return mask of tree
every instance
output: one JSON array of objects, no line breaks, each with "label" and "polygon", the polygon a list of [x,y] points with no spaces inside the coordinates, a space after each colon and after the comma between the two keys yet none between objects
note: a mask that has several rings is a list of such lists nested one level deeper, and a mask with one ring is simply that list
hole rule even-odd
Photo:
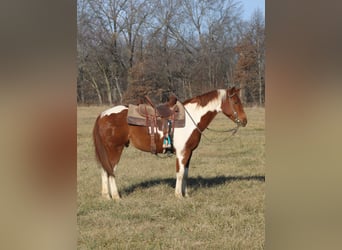
[{"label": "tree", "polygon": [[77,47],[78,55],[78,71],[77,86],[78,102],[97,103],[121,103],[126,104],[136,102],[146,94],[155,97],[155,102],[164,101],[169,92],[173,92],[183,100],[211,89],[225,87],[234,82],[244,86],[245,101],[262,103],[264,96],[264,30],[263,17],[256,14],[254,19],[244,25],[241,19],[241,4],[235,0],[119,0],[79,0],[77,21],[78,29]]},{"label": "tree", "polygon": [[264,102],[264,97],[265,81],[264,77],[265,71],[264,65],[265,61],[264,27],[264,23],[261,11],[257,10],[253,15],[250,22],[248,23],[243,35],[235,49],[238,54],[239,58],[235,68],[234,78],[234,82],[239,84],[244,89],[241,93],[243,101],[247,103],[257,103],[261,106]]}]

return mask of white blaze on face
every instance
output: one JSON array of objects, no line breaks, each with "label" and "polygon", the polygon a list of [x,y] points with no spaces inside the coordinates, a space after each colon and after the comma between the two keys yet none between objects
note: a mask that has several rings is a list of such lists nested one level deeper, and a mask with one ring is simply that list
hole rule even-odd
[{"label": "white blaze on face", "polygon": [[[189,103],[185,105],[185,109],[189,112],[185,112],[185,127],[181,128],[175,128],[174,137],[174,146],[176,150],[177,156],[180,159],[182,159],[182,151],[185,145],[192,133],[196,128],[197,125],[205,114],[210,111],[215,111],[220,112],[222,111],[221,106],[222,101],[226,96],[226,90],[220,89],[218,92],[218,97],[211,101],[205,106],[203,107],[195,103]],[[188,115],[191,114],[191,117]]]},{"label": "white blaze on face", "polygon": [[115,114],[119,113],[124,110],[127,109],[128,109],[128,108],[122,105],[119,105],[104,111],[104,112],[101,113],[101,118],[107,115]]}]

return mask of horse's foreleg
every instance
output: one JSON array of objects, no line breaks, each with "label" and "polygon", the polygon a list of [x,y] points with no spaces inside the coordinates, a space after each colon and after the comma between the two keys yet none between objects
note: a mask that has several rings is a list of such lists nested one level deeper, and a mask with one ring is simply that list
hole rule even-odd
[{"label": "horse's foreleg", "polygon": [[[176,181],[175,196],[178,198],[188,197],[187,187],[187,183],[188,173],[189,168],[188,168],[191,155],[191,152],[190,155],[185,158],[177,158],[176,167]],[[186,162],[186,165],[184,165],[184,162]]]},{"label": "horse's foreleg", "polygon": [[175,193],[176,197],[180,198],[189,196],[188,194],[187,183],[189,171],[189,167],[192,154],[192,150],[186,150],[184,154],[182,156],[178,156],[177,158],[176,167],[177,176],[176,183],[176,188]]},{"label": "horse's foreleg", "polygon": [[185,167],[184,172],[182,186],[182,192],[183,196],[188,197],[187,186],[188,170],[190,169],[187,167]]},{"label": "horse's foreleg", "polygon": [[184,166],[179,159],[177,159],[176,168],[176,179],[175,196],[178,198],[182,198],[183,196],[182,191],[184,184],[183,185],[184,171]]}]

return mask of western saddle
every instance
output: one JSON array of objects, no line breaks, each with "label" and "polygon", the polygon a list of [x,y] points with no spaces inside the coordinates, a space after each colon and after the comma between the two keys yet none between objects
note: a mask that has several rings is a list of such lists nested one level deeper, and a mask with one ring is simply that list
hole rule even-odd
[{"label": "western saddle", "polygon": [[167,118],[171,116],[174,112],[173,108],[177,102],[177,98],[173,95],[169,97],[169,101],[165,103],[160,104],[156,106],[147,95],[145,97],[148,102],[148,104],[141,104],[138,106],[139,110],[139,113],[143,116],[147,117],[150,116],[154,116],[163,118]]},{"label": "western saddle", "polygon": [[173,145],[173,133],[175,127],[185,127],[185,121],[184,108],[174,95],[171,95],[168,102],[157,105],[154,104],[148,96],[145,96],[147,103],[139,104],[138,106],[130,104],[129,107],[127,120],[129,124],[134,125],[144,126],[148,128],[148,132],[151,138],[151,153],[157,154],[157,151],[155,135],[157,133],[157,129],[163,131],[163,153],[167,153],[170,154],[174,152]]}]

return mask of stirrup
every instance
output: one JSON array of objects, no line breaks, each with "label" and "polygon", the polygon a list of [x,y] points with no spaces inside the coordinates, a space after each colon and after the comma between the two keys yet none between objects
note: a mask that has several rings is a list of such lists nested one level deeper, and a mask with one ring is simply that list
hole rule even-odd
[{"label": "stirrup", "polygon": [[172,148],[171,140],[169,134],[168,136],[164,138],[163,143],[163,147],[164,149],[171,148]]},{"label": "stirrup", "polygon": [[163,143],[163,151],[164,155],[165,153],[172,154],[173,152],[173,147],[171,141],[170,135],[168,135],[164,138]]}]

